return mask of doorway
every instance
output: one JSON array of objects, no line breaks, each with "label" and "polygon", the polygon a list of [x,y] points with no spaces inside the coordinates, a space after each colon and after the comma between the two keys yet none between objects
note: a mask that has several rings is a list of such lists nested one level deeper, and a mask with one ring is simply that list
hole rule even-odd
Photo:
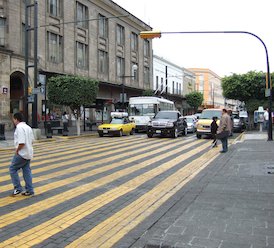
[{"label": "doorway", "polygon": [[17,112],[21,112],[21,113],[25,114],[24,111],[24,83],[23,85],[24,79],[24,75],[22,72],[16,71],[17,72],[12,73],[10,77],[10,113],[13,114]]}]

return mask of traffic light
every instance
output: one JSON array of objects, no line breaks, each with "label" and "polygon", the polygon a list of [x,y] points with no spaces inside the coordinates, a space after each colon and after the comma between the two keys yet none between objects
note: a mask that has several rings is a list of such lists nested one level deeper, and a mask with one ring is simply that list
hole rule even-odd
[{"label": "traffic light", "polygon": [[143,39],[147,39],[160,38],[161,36],[161,31],[141,31],[140,33],[140,37]]}]

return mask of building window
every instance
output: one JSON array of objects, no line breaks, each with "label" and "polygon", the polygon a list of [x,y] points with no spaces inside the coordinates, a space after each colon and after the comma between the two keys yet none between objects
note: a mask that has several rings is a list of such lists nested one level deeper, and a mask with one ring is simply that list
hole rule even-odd
[{"label": "building window", "polygon": [[77,3],[77,11],[76,15],[77,21],[77,26],[83,28],[87,29],[88,27],[88,10],[87,6],[84,5],[78,2]]},{"label": "building window", "polygon": [[149,84],[150,82],[149,83],[150,79],[149,81],[150,76],[150,72],[149,67],[146,67],[145,65],[144,70],[144,82],[145,84]]},{"label": "building window", "polygon": [[134,51],[138,51],[138,35],[137,34],[132,32],[131,35],[131,50]]},{"label": "building window", "polygon": [[6,30],[6,19],[4,18],[0,18],[0,46],[5,46]]},{"label": "building window", "polygon": [[51,15],[57,17],[61,17],[62,13],[61,2],[63,0],[48,0],[48,11],[50,14]]},{"label": "building window", "polygon": [[[131,78],[135,81],[138,81],[138,67],[139,68],[137,63],[132,63],[131,66],[132,70],[131,71],[131,76],[134,76]],[[136,67],[137,69],[134,70],[133,68]]]},{"label": "building window", "polygon": [[146,57],[150,57],[150,44],[148,40],[144,40],[144,56]]},{"label": "building window", "polygon": [[76,67],[83,69],[87,69],[88,65],[88,46],[85,44],[78,42],[76,42]]},{"label": "building window", "polygon": [[99,15],[99,36],[105,38],[109,37],[108,36],[108,25],[107,18],[104,16],[100,14]]},{"label": "building window", "polygon": [[164,87],[163,78],[161,78],[161,93],[164,89]]},{"label": "building window", "polygon": [[119,45],[123,46],[125,43],[125,30],[123,26],[119,25],[117,25],[116,32],[116,39],[117,45]]},{"label": "building window", "polygon": [[99,49],[98,56],[98,66],[99,64],[98,72],[101,74],[107,75],[108,71],[108,53],[104,51],[100,50]]},{"label": "building window", "polygon": [[125,72],[125,62],[124,58],[120,57],[117,57],[117,77],[121,77],[124,76]]},{"label": "building window", "polygon": [[172,81],[172,93],[175,94],[175,83],[176,82]]},{"label": "building window", "polygon": [[49,32],[48,33],[48,60],[51,62],[55,63],[59,63],[63,61],[63,42],[62,37],[56,34]]}]

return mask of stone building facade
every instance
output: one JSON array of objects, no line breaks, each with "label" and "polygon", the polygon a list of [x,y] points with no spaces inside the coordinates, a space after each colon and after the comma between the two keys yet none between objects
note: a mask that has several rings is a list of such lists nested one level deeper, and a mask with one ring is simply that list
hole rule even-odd
[{"label": "stone building facade", "polygon": [[[90,119],[107,119],[111,110],[119,108],[121,104],[121,94],[123,85],[127,97],[141,95],[144,90],[152,88],[152,45],[150,40],[144,40],[139,37],[139,32],[143,30],[151,30],[150,26],[146,24],[110,0],[37,0],[38,8],[38,73],[47,79],[52,76],[61,74],[80,75],[99,80],[99,92]],[[27,102],[27,94],[24,88],[25,78],[25,39],[26,33],[29,41],[29,62],[34,63],[34,34],[32,30],[25,32],[25,18],[26,6],[33,4],[35,0],[0,0],[0,121],[11,127],[10,115],[18,110],[24,112],[24,106],[28,105],[30,114],[32,110],[32,104]],[[45,93],[43,89],[42,92],[37,94],[38,117],[41,121],[46,114],[54,109],[45,109]],[[33,68],[29,68],[29,76],[30,94],[34,84]],[[29,7],[30,24],[33,28],[34,8]],[[131,70],[137,66],[137,70]],[[48,107],[53,105],[47,104]]]}]

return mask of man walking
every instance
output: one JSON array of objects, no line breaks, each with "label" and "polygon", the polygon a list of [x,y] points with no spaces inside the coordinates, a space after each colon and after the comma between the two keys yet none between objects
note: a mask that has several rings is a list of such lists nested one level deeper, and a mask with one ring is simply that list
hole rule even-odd
[{"label": "man walking", "polygon": [[223,133],[224,134],[222,138],[220,138],[222,145],[222,151],[219,152],[223,153],[227,152],[228,148],[228,137],[231,131],[231,119],[229,115],[228,114],[226,109],[223,109],[222,112],[222,116],[220,122],[220,123],[217,134]]},{"label": "man walking", "polygon": [[[33,157],[33,148],[32,144],[34,139],[33,133],[31,127],[27,125],[24,121],[24,116],[20,113],[15,113],[13,116],[13,122],[16,127],[14,134],[15,154],[12,160],[11,164],[9,168],[11,178],[14,188],[14,190],[11,196],[15,196],[21,194],[25,196],[34,196],[34,191],[32,183],[32,175],[30,167],[30,161]],[[25,183],[25,191],[23,191],[18,173],[21,168],[23,172],[23,176]]]},{"label": "man walking", "polygon": [[269,110],[267,107],[266,110],[264,112],[264,129],[267,130],[268,130],[269,120]]}]

